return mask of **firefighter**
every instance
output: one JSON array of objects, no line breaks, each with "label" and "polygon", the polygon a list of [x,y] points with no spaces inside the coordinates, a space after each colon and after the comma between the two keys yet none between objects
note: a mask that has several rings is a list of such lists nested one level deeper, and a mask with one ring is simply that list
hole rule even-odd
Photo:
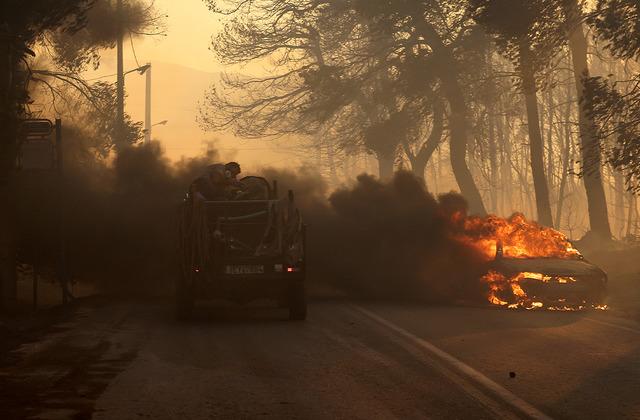
[{"label": "firefighter", "polygon": [[241,186],[236,176],[241,173],[240,165],[236,162],[230,162],[226,164],[214,164],[207,167],[205,174],[194,181],[192,185],[192,193],[198,193],[202,195],[208,200],[226,200],[233,199],[241,190]]}]

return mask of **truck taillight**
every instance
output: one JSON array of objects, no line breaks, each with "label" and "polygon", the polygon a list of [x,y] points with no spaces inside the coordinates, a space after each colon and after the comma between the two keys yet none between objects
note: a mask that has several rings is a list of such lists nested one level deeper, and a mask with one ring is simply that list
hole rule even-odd
[{"label": "truck taillight", "polygon": [[279,273],[282,272],[292,273],[301,271],[299,267],[289,266],[288,266],[281,264],[275,264],[274,267],[274,271]]}]

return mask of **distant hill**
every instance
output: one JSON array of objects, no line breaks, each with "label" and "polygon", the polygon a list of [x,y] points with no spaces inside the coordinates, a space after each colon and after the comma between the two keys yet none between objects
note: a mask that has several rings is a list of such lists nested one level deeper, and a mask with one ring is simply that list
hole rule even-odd
[{"label": "distant hill", "polygon": [[[204,142],[214,139],[223,159],[235,159],[249,167],[259,167],[264,165],[289,166],[297,164],[299,158],[272,140],[241,140],[228,133],[212,133],[202,131],[196,121],[199,102],[203,101],[206,90],[222,76],[220,72],[207,72],[172,63],[154,62],[152,66],[152,123],[168,120],[168,124],[153,127],[152,137],[160,141],[165,148],[169,157],[176,160],[183,156],[195,156],[203,152]],[[144,121],[145,93],[145,76],[134,73],[127,74],[125,82],[127,95],[126,102],[126,110],[136,121]],[[115,72],[113,60],[105,60],[99,71],[86,77],[94,77]],[[125,62],[125,69],[136,68],[136,62]],[[104,80],[115,81],[115,76]]]}]

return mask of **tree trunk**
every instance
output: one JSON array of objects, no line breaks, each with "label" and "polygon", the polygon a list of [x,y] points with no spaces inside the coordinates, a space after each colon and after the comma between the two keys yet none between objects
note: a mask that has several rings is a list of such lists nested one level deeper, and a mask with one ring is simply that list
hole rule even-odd
[{"label": "tree trunk", "polygon": [[[589,70],[587,60],[587,42],[581,23],[570,33],[569,44],[573,61],[573,68],[579,107],[579,122],[584,183],[587,199],[590,228],[599,237],[608,239],[612,237],[608,216],[606,198],[601,175],[601,166],[600,143],[596,133],[595,125],[583,100],[585,87],[584,82],[589,76]],[[572,0],[570,16],[580,16],[580,9],[577,0]]]},{"label": "tree trunk", "polygon": [[547,125],[547,173],[548,179],[550,192],[552,195],[554,188],[554,173],[555,169],[554,164],[553,132],[554,124],[554,114],[553,91],[551,87],[548,87],[547,92],[547,106],[548,110]]},{"label": "tree trunk", "polygon": [[127,146],[125,137],[125,90],[124,85],[125,81],[124,64],[124,36],[125,32],[124,23],[124,19],[123,0],[116,0],[116,52],[117,69],[116,94],[116,137],[114,143],[118,152],[122,150]]},{"label": "tree trunk", "polygon": [[422,159],[418,159],[417,157],[411,160],[410,159],[412,173],[417,177],[423,179],[425,179],[425,173],[428,160]]},{"label": "tree trunk", "polygon": [[633,206],[633,210],[635,215],[635,222],[634,226],[633,235],[634,241],[638,241],[638,231],[640,227],[640,225],[638,222],[640,218],[640,217],[637,204],[637,198],[634,194]]},{"label": "tree trunk", "polygon": [[430,133],[426,140],[421,144],[417,153],[413,154],[408,144],[404,144],[406,154],[410,161],[411,162],[412,172],[418,177],[426,180],[425,173],[427,165],[441,141],[444,130],[444,114],[443,105],[440,101],[436,101],[433,105],[433,114],[432,127]]},{"label": "tree trunk", "polygon": [[561,176],[558,191],[558,196],[555,221],[557,226],[561,228],[562,222],[562,212],[565,196],[565,191],[569,174],[569,166],[571,159],[571,147],[572,139],[570,125],[572,98],[571,90],[568,84],[567,86],[566,95],[566,102],[563,115],[564,119],[564,129],[561,136],[564,141],[561,154],[562,159],[561,166]]},{"label": "tree trunk", "polygon": [[467,109],[463,93],[456,77],[455,72],[451,69],[447,69],[449,72],[442,76],[444,91],[450,106],[449,126],[450,136],[450,156],[452,169],[454,176],[462,194],[467,200],[469,204],[470,213],[482,216],[487,214],[481,195],[473,178],[466,161],[467,145]]},{"label": "tree trunk", "polygon": [[[13,77],[17,60],[13,56],[8,37],[0,37],[0,127],[3,127],[0,131],[0,185],[6,185],[15,162],[16,152],[16,140],[18,117],[16,113],[18,109],[15,102],[16,101],[15,82]],[[2,200],[0,203],[4,204],[6,201]]]},{"label": "tree trunk", "polygon": [[489,110],[488,118],[489,130],[488,136],[489,148],[490,170],[490,193],[491,213],[497,214],[498,200],[497,192],[498,188],[498,178],[499,168],[497,156],[497,148],[495,134],[495,120],[493,112]]},{"label": "tree trunk", "polygon": [[339,183],[335,161],[335,153],[333,145],[330,141],[326,143],[327,155],[327,161],[329,168],[331,181],[336,187]]},{"label": "tree trunk", "polygon": [[624,229],[624,221],[625,217],[624,212],[624,183],[623,174],[619,170],[613,169],[614,173],[615,195],[615,227],[616,233],[618,238],[621,239]]},{"label": "tree trunk", "polygon": [[498,181],[500,169],[500,164],[498,158],[498,147],[496,137],[496,109],[498,105],[494,75],[493,62],[492,63],[493,53],[492,47],[487,48],[486,60],[488,80],[486,101],[484,105],[487,112],[488,126],[488,147],[490,166],[490,175],[489,173],[490,187],[489,191],[490,197],[490,211],[494,214],[498,214]]},{"label": "tree trunk", "polygon": [[[562,158],[562,170],[558,192],[558,198],[556,212],[556,217],[555,219],[558,227],[561,227],[562,210],[564,202],[566,183],[567,185],[567,178],[569,175],[570,148],[571,138],[568,119],[566,122],[565,136],[564,141],[565,141]],[[570,107],[570,101],[566,106]]]},{"label": "tree trunk", "polygon": [[427,185],[431,185],[431,188],[430,192],[436,196],[437,196],[439,191],[438,180],[438,168],[437,170],[438,163],[436,162],[432,159],[428,165],[427,166],[427,171],[430,171],[431,175],[431,180],[432,182],[427,183]]},{"label": "tree trunk", "polygon": [[394,166],[395,156],[389,156],[385,154],[378,153],[376,154],[378,162],[378,167],[379,179],[384,181],[388,180],[392,178],[394,173]]},{"label": "tree trunk", "polygon": [[539,222],[544,225],[552,227],[553,223],[547,182],[544,169],[543,146],[539,119],[537,97],[537,92],[533,70],[530,66],[527,58],[529,53],[527,44],[520,47],[521,60],[521,73],[526,105],[531,165],[536,201],[537,217]]},{"label": "tree trunk", "polygon": [[[16,256],[14,222],[15,218],[7,199],[0,207],[0,310],[5,310],[12,307],[16,300],[17,296]],[[10,197],[7,184],[0,187],[0,196],[3,200]]]},{"label": "tree trunk", "polygon": [[473,178],[466,161],[468,124],[467,117],[467,107],[462,89],[459,82],[460,78],[457,68],[458,64],[450,48],[444,44],[438,32],[421,17],[414,21],[417,30],[425,39],[444,64],[438,66],[439,71],[438,76],[442,84],[444,94],[449,104],[450,110],[449,120],[450,142],[450,155],[452,170],[462,195],[468,200],[470,213],[483,216],[487,214],[481,195]]},{"label": "tree trunk", "polygon": [[636,196],[631,192],[629,192],[628,197],[628,203],[629,201],[627,220],[626,237],[630,239],[633,231],[634,220],[633,218],[635,213],[634,209],[636,206]]},{"label": "tree trunk", "polygon": [[11,209],[12,198],[9,187],[9,180],[14,167],[17,150],[16,140],[18,123],[18,115],[19,109],[16,103],[17,92],[13,76],[17,65],[18,58],[13,54],[10,44],[10,38],[3,36],[0,40],[0,127],[3,127],[0,131],[0,309],[7,309],[16,299],[15,243],[14,226],[14,215]]},{"label": "tree trunk", "polygon": [[442,148],[437,148],[437,159],[434,163],[433,167],[434,183],[434,190],[437,194],[440,190],[440,182],[442,178]]},{"label": "tree trunk", "polygon": [[513,210],[513,199],[512,195],[513,191],[513,181],[511,165],[511,144],[505,133],[505,127],[508,131],[509,125],[507,120],[502,115],[498,115],[497,122],[497,131],[498,141],[502,150],[503,163],[501,166],[501,181],[502,191],[501,198],[502,206],[501,210],[503,213],[510,212]]}]

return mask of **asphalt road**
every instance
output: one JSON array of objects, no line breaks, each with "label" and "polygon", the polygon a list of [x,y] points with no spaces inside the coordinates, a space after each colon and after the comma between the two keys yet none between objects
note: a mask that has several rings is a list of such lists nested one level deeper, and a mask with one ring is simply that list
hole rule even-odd
[{"label": "asphalt road", "polygon": [[385,419],[390,418],[640,418],[640,324],[604,313],[594,312],[567,313],[514,311],[487,308],[422,306],[329,300],[311,303],[307,322],[286,322],[286,312],[269,308],[200,308],[191,323],[174,322],[169,306],[161,302],[95,303],[81,305],[72,318],[50,330],[47,335],[13,351],[0,370],[0,418],[41,418],[154,419],[266,418],[332,419],[337,418]]}]

